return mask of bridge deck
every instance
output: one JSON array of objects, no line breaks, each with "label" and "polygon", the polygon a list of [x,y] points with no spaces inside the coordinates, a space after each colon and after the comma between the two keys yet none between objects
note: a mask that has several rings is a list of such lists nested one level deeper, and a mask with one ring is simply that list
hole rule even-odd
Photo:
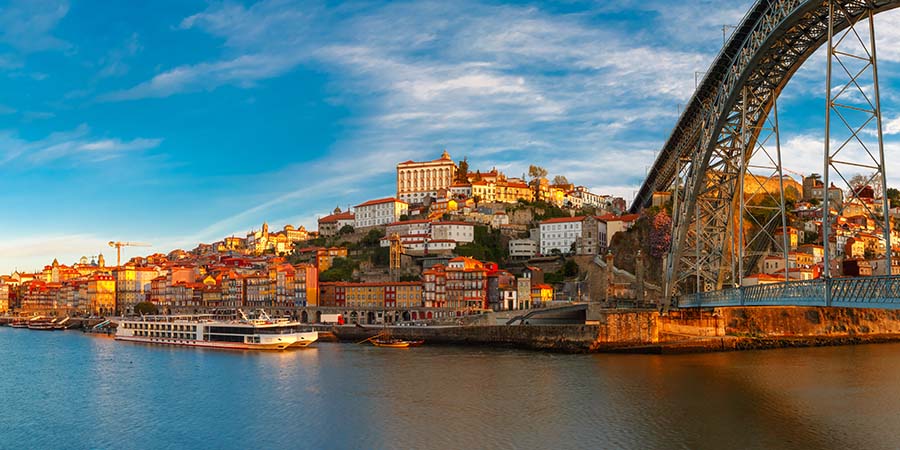
[{"label": "bridge deck", "polygon": [[900,276],[883,276],[881,277],[865,277],[820,279],[752,286],[685,295],[678,298],[678,308],[751,306],[818,306],[864,308],[900,309]]}]

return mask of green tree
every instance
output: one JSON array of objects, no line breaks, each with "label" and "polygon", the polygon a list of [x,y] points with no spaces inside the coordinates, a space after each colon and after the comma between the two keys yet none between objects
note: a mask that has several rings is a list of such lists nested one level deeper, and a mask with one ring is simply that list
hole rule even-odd
[{"label": "green tree", "polygon": [[371,248],[376,247],[380,247],[380,241],[385,235],[385,229],[374,228],[369,231],[360,241],[361,246]]},{"label": "green tree", "polygon": [[134,313],[140,315],[154,315],[158,314],[158,309],[156,305],[150,302],[145,301],[139,303],[134,306]]},{"label": "green tree", "polygon": [[893,188],[887,188],[887,198],[889,199],[891,207],[896,207],[900,206],[900,190]]},{"label": "green tree", "polygon": [[319,280],[325,282],[348,281],[353,281],[353,271],[358,267],[358,263],[348,258],[334,258],[332,265],[329,269],[321,273],[320,272]]},{"label": "green tree", "polygon": [[563,275],[566,277],[576,277],[579,273],[579,266],[575,261],[570,259],[564,264],[563,269]]},{"label": "green tree", "polygon": [[343,236],[344,235],[351,234],[355,231],[353,226],[348,224],[349,225],[344,225],[339,231],[339,235]]}]

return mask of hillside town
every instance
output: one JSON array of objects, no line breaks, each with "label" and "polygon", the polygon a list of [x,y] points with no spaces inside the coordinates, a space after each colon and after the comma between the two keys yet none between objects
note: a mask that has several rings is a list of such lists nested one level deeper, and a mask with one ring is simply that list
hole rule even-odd
[{"label": "hillside town", "polygon": [[[319,218],[316,231],[287,224],[276,230],[265,223],[243,236],[231,236],[190,249],[133,257],[110,266],[102,254],[65,265],[55,260],[38,272],[18,271],[0,277],[0,311],[27,314],[98,316],[131,315],[150,312],[193,313],[242,308],[269,310],[307,322],[319,322],[322,312],[338,312],[357,323],[394,323],[404,321],[452,319],[488,311],[523,310],[565,302],[593,301],[616,305],[649,306],[661,293],[661,262],[671,239],[672,192],[657,192],[652,206],[638,214],[627,214],[625,199],[593,193],[559,175],[549,179],[547,171],[535,165],[518,178],[495,169],[471,171],[466,159],[455,162],[446,151],[433,161],[407,161],[396,164],[396,194],[375,198]],[[867,213],[882,201],[870,185],[859,186],[846,201],[842,190],[829,186],[829,206],[823,209],[824,187],[818,176],[803,177],[802,184],[789,177],[782,179],[791,208],[784,226],[774,230],[775,240],[789,243],[787,251],[776,246],[763,248],[741,283],[745,286],[821,277],[825,251],[821,241],[823,210],[829,213],[832,273],[853,276],[884,275],[886,242]],[[774,180],[748,176],[748,198]],[[889,189],[892,219],[900,215],[898,191]],[[900,251],[900,232],[893,229],[889,245]],[[748,236],[758,220],[748,217],[745,222]],[[895,259],[892,274],[900,274],[900,266]]]}]

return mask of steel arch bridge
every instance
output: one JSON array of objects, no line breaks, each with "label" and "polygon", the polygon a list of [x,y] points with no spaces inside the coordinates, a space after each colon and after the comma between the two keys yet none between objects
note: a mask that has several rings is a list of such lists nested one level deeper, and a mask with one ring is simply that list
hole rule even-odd
[{"label": "steel arch bridge", "polygon": [[[825,124],[823,150],[822,233],[824,277],[805,283],[822,287],[806,288],[794,304],[809,304],[810,292],[821,293],[823,303],[832,291],[830,275],[829,233],[834,192],[829,188],[833,182],[850,184],[848,170],[864,171],[869,181],[886,193],[884,154],[875,37],[874,15],[900,6],[900,0],[758,0],[746,14],[705,75],[645,179],[631,207],[632,213],[650,205],[655,191],[674,191],[672,244],[666,259],[666,309],[673,298],[681,298],[681,306],[699,306],[702,302],[724,305],[746,304],[741,281],[765,258],[779,252],[784,261],[784,279],[790,281],[788,227],[778,119],[777,98],[795,73],[821,47],[827,44],[826,87],[823,91]],[[876,233],[884,245],[883,256],[889,271],[891,266],[890,224],[886,194],[877,205],[863,204],[865,214],[877,224]],[[893,294],[895,283],[882,281],[879,288],[852,290],[869,299]],[[780,289],[755,289],[767,295],[778,295],[790,305],[789,282]],[[858,190],[850,188],[850,202],[861,201]],[[776,187],[758,180],[776,180]]]}]

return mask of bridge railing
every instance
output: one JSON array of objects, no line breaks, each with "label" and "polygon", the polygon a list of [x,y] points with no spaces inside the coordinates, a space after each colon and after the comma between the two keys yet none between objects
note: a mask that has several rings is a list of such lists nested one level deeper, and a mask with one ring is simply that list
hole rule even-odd
[{"label": "bridge railing", "polygon": [[677,304],[681,308],[744,306],[823,306],[900,309],[900,276],[879,276],[877,277],[866,277],[819,279],[749,286],[679,296]]}]

